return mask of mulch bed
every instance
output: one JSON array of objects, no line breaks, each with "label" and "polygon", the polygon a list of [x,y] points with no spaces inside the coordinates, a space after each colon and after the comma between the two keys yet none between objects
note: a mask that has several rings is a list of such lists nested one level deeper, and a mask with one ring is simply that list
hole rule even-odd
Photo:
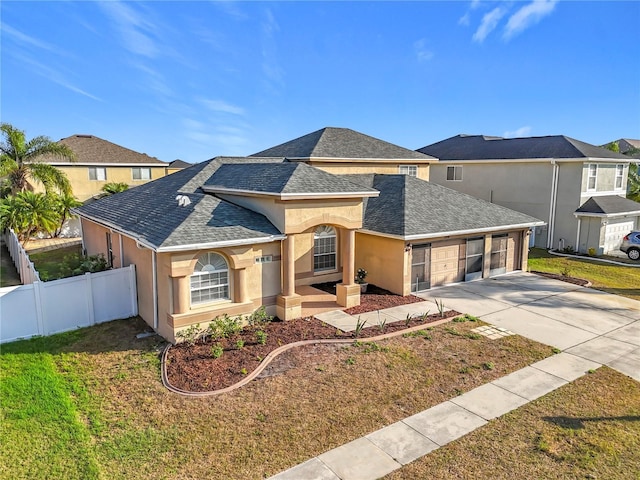
[{"label": "mulch bed", "polygon": [[[209,339],[199,340],[193,345],[184,342],[170,348],[167,354],[166,370],[168,380],[173,386],[185,391],[198,392],[212,391],[230,386],[240,381],[249,373],[256,369],[264,358],[272,351],[283,345],[303,340],[326,339],[356,339],[355,332],[343,332],[318,320],[314,317],[285,321],[275,320],[265,325],[246,327],[238,334],[230,338],[213,342]],[[432,314],[425,318],[415,317],[408,322],[402,321],[386,324],[383,331],[379,326],[365,327],[357,338],[363,339],[397,331],[447,318],[459,316],[459,312],[449,311],[442,316],[438,313]],[[423,300],[414,296],[400,296],[387,293],[362,294],[361,300],[362,304],[352,313],[362,313]],[[213,358],[212,347],[217,344],[225,350],[220,358]],[[258,342],[257,331],[266,333],[266,341],[263,345]],[[238,347],[239,340],[243,343],[243,347]]]},{"label": "mulch bed", "polygon": [[582,286],[589,286],[590,282],[587,280],[579,278],[557,274],[545,272],[535,271],[531,271],[531,273],[550,278]]}]

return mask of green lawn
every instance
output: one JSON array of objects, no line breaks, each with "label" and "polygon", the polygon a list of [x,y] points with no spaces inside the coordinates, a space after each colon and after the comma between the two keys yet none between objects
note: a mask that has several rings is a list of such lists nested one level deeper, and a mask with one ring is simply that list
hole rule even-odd
[{"label": "green lawn", "polygon": [[69,276],[71,271],[79,266],[82,260],[82,245],[75,245],[69,247],[59,248],[43,252],[30,254],[30,258],[43,281],[52,280]]},{"label": "green lawn", "polygon": [[533,248],[530,253],[529,260],[529,270],[560,274],[567,269],[570,276],[586,279],[593,283],[593,288],[635,299],[640,301],[640,268],[621,266],[603,263],[585,259],[569,258],[552,255],[543,249]]}]

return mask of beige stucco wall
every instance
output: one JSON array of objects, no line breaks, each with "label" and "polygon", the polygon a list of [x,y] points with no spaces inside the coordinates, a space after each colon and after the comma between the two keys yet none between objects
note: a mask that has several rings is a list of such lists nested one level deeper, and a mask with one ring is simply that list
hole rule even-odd
[{"label": "beige stucco wall", "polygon": [[410,262],[405,251],[405,241],[386,237],[357,232],[356,239],[355,256],[356,260],[355,269],[363,268],[368,271],[367,282],[401,295],[408,295],[410,291]]},{"label": "beige stucco wall", "polygon": [[[59,166],[55,166],[66,174],[72,186],[73,195],[80,201],[84,201],[96,195],[103,193],[101,189],[107,183],[121,182],[133,186],[140,185],[146,183],[150,180],[133,180],[132,175],[132,166],[106,166],[106,181],[89,180],[89,170],[90,166],[86,165]],[[140,168],[149,168],[151,169],[151,181],[166,175],[166,167],[162,165],[157,167],[149,167],[143,166]],[[44,191],[41,185],[34,182],[35,191]],[[103,167],[97,164],[90,167]]]},{"label": "beige stucco wall", "polygon": [[354,162],[345,161],[345,163],[334,163],[315,161],[312,160],[309,164],[326,172],[339,175],[350,174],[399,174],[399,165],[413,165],[417,166],[417,177],[424,180],[429,180],[429,164],[425,164],[404,162],[401,163],[397,162]]}]

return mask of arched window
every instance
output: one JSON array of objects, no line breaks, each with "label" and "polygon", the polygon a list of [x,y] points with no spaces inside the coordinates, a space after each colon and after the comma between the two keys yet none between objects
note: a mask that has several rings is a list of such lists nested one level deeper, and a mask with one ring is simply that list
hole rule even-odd
[{"label": "arched window", "polygon": [[337,255],[336,244],[336,230],[330,226],[324,225],[319,227],[315,230],[314,237],[314,271],[335,270],[337,265],[336,260]]},{"label": "arched window", "polygon": [[229,275],[227,262],[222,256],[216,253],[206,253],[199,256],[193,273],[190,278],[191,302],[193,304],[204,303],[219,300],[229,299]]}]

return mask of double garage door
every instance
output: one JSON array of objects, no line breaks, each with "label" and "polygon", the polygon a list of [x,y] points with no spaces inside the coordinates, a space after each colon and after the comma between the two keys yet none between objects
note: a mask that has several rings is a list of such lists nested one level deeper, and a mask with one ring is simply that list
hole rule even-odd
[{"label": "double garage door", "polygon": [[[482,278],[485,264],[485,237],[475,237],[473,238],[436,242],[430,244],[414,245],[412,251],[412,281],[411,290],[415,292],[442,285]],[[520,267],[519,250],[520,233],[493,235],[491,241],[491,254],[489,276],[498,275]]]}]

